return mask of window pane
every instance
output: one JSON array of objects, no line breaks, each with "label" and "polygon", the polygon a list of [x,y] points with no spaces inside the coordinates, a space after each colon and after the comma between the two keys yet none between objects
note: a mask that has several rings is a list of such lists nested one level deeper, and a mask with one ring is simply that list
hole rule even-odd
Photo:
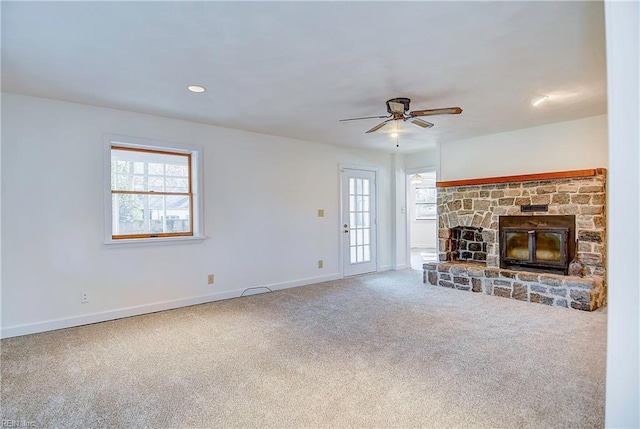
[{"label": "window pane", "polygon": [[425,203],[434,204],[437,202],[436,189],[434,188],[415,188],[415,203]]},{"label": "window pane", "polygon": [[166,175],[168,176],[187,177],[188,175],[188,168],[186,165],[174,164],[166,164]]},{"label": "window pane", "polygon": [[149,168],[148,174],[153,175],[164,175],[164,164],[156,163],[149,163],[148,166],[148,170]]},{"label": "window pane", "polygon": [[136,174],[145,174],[145,163],[143,162],[134,162],[134,171],[132,171]]},{"label": "window pane", "polygon": [[416,220],[427,219],[435,219],[437,216],[437,206],[434,204],[415,204],[416,214]]},{"label": "window pane", "polygon": [[[189,192],[189,157],[181,154],[158,153],[133,150],[111,149],[112,190],[170,192]],[[172,189],[165,189],[165,186]]]},{"label": "window pane", "polygon": [[190,231],[190,196],[182,196],[144,195],[128,194],[113,194],[113,203],[114,235],[152,234],[173,233],[182,233]]},{"label": "window pane", "polygon": [[160,192],[164,191],[164,187],[163,178],[161,177],[148,177],[148,185],[146,190],[151,191],[156,191]]}]

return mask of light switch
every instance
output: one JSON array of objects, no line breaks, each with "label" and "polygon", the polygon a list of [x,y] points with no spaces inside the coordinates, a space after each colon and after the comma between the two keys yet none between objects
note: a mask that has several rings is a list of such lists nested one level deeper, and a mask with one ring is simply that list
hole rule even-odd
[{"label": "light switch", "polygon": [[324,217],[324,210],[322,209],[318,209],[318,217]]},{"label": "light switch", "polygon": [[401,207],[401,213],[404,214],[406,213],[406,207]]}]

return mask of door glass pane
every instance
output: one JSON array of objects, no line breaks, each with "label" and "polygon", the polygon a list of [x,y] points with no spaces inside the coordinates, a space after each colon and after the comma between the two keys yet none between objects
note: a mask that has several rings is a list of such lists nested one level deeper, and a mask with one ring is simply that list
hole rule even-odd
[{"label": "door glass pane", "polygon": [[357,236],[357,244],[363,244],[363,231],[362,229],[358,229],[356,232]]},{"label": "door glass pane", "polygon": [[366,228],[369,228],[370,226],[370,218],[371,214],[368,212],[366,213],[364,213],[364,217],[362,226]]},{"label": "door glass pane", "polygon": [[362,210],[365,211],[369,211],[369,200],[370,200],[369,196],[364,196],[362,200],[363,204],[362,205]]},{"label": "door glass pane", "polygon": [[354,178],[350,178],[349,181],[349,194],[353,195],[354,193],[355,195],[355,180]]},{"label": "door glass pane", "polygon": [[363,191],[362,193],[366,195],[369,195],[369,179],[363,179]]},{"label": "door glass pane", "polygon": [[364,261],[368,261],[367,262],[371,260],[370,253],[370,247],[369,245],[365,245],[364,248]]},{"label": "door glass pane", "polygon": [[349,211],[356,211],[356,207],[355,202],[356,197],[354,196],[350,196],[349,199]]},{"label": "door glass pane", "polygon": [[363,246],[357,246],[357,262],[362,262],[363,260]]},{"label": "door glass pane", "polygon": [[357,196],[357,201],[356,208],[358,211],[362,211],[363,209],[363,197],[361,196]]},{"label": "door glass pane", "polygon": [[354,246],[350,248],[350,263],[355,263],[357,262],[356,255],[356,247]]},{"label": "door glass pane", "polygon": [[356,235],[352,229],[349,234],[350,238],[350,244],[351,246],[355,246],[357,244],[356,241]]},{"label": "door glass pane", "polygon": [[363,232],[363,244],[368,245],[366,244],[370,244],[370,229],[364,229]]},{"label": "door glass pane", "polygon": [[536,232],[536,259],[540,261],[561,262],[562,260],[562,234],[551,232]]},{"label": "door glass pane", "polygon": [[353,212],[351,212],[350,215],[350,226],[351,228],[355,228],[356,226],[356,214]]},{"label": "door glass pane", "polygon": [[361,228],[363,225],[363,214],[359,212],[357,213],[356,214],[356,222],[355,226],[359,228]]}]

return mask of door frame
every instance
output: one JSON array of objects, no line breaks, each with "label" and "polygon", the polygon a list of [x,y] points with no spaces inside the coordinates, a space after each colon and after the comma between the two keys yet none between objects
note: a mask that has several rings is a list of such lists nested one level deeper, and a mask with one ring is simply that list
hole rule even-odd
[{"label": "door frame", "polygon": [[338,237],[340,269],[340,277],[345,279],[344,268],[344,252],[343,237],[344,235],[342,226],[343,224],[343,212],[344,208],[343,199],[343,180],[342,176],[343,170],[357,170],[370,172],[374,172],[375,184],[375,212],[375,231],[376,262],[375,264],[376,272],[380,272],[379,249],[379,202],[379,168],[377,167],[346,163],[338,163],[338,175],[339,191],[338,195],[339,201],[339,214],[338,233]]},{"label": "door frame", "polygon": [[[410,176],[414,174],[425,173],[430,173],[434,172],[436,175],[436,184],[438,180],[438,174],[437,169],[434,165],[433,167],[423,167],[408,169],[405,170],[405,188],[404,186],[405,194],[405,221],[406,229],[405,227],[406,235],[405,239],[406,247],[406,263],[408,268],[411,268],[411,224],[409,203],[410,203],[409,195],[410,189]],[[438,221],[438,217],[436,217],[436,253],[439,253]]]}]

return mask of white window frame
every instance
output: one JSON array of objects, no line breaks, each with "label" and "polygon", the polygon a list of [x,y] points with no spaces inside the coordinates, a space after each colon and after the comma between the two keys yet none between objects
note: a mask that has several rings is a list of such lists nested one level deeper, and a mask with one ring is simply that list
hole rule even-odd
[{"label": "white window frame", "polygon": [[[180,143],[169,142],[110,134],[105,134],[103,138],[104,156],[103,174],[104,190],[104,244],[111,245],[129,245],[134,244],[143,245],[190,241],[201,241],[205,239],[203,223],[204,217],[203,168],[204,151],[202,146]],[[193,235],[188,236],[166,237],[124,238],[113,239],[111,172],[111,147],[120,147],[164,151],[191,155],[191,169],[193,213],[192,225]]]}]

